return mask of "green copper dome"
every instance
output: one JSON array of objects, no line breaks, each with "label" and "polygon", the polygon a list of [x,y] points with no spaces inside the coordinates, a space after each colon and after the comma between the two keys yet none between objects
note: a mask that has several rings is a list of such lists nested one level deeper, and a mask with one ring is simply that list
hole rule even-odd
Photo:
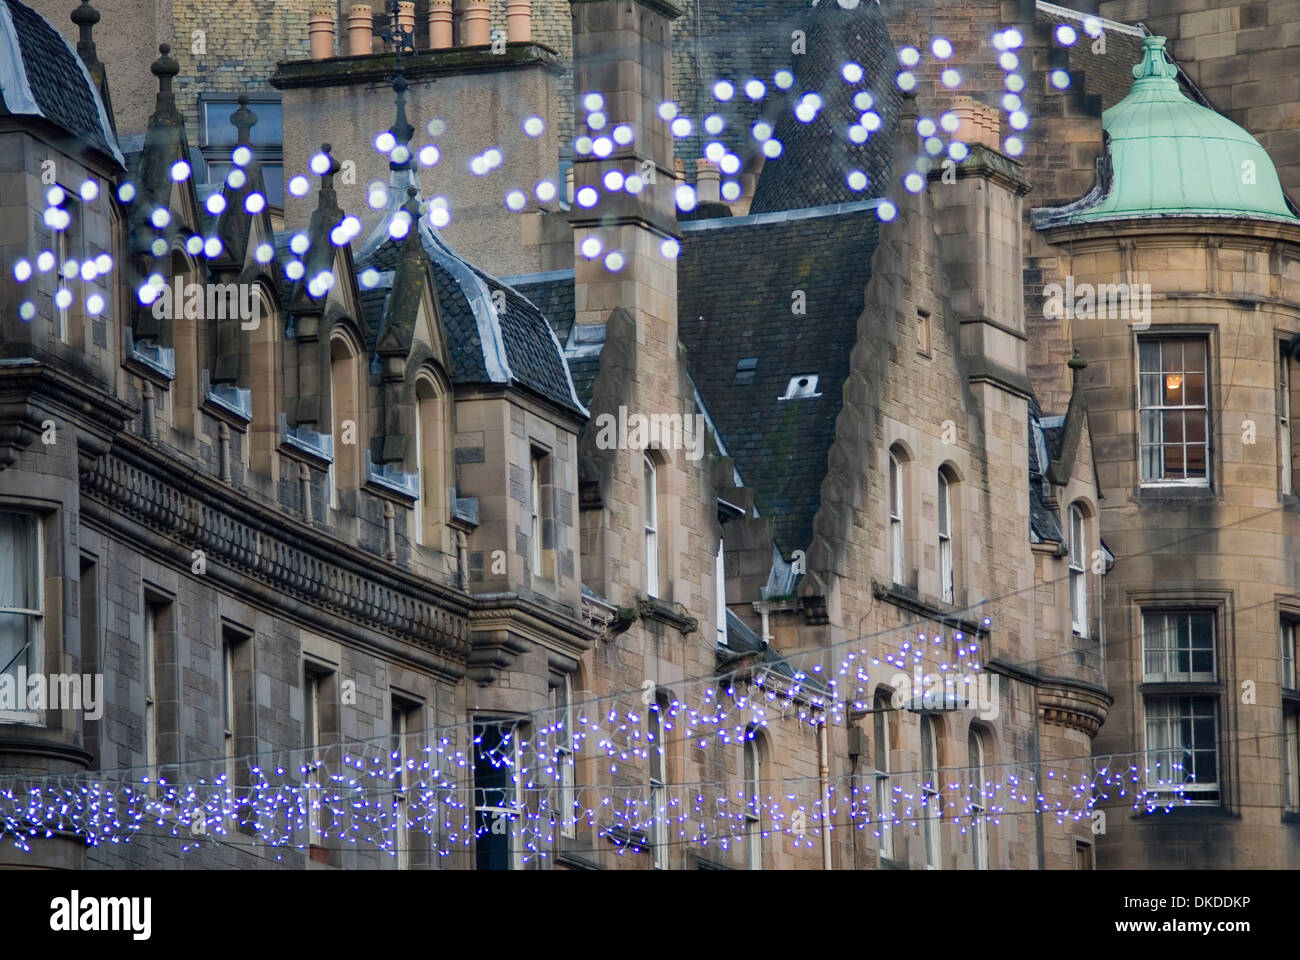
[{"label": "green copper dome", "polygon": [[1108,136],[1109,176],[1102,179],[1100,203],[1096,191],[1067,209],[1069,222],[1104,220],[1136,216],[1224,215],[1295,220],[1288,208],[1273,163],[1262,146],[1244,129],[1212,110],[1193,102],[1182,93],[1176,80],[1177,68],[1165,58],[1165,37],[1151,36],[1143,39],[1143,61],[1132,69],[1135,79],[1130,94],[1102,115],[1103,129]]}]

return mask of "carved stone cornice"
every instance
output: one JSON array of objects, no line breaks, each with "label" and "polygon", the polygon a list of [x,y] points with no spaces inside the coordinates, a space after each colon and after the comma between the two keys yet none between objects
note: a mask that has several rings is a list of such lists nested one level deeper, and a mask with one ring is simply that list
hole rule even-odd
[{"label": "carved stone cornice", "polygon": [[1038,713],[1042,722],[1079,730],[1093,738],[1104,722],[1112,701],[1110,696],[1089,686],[1062,679],[1043,680],[1038,690]]},{"label": "carved stone cornice", "polygon": [[0,359],[0,469],[14,465],[20,452],[41,436],[43,422],[53,415],[76,431],[80,465],[83,470],[109,449],[113,439],[138,412],[135,408],[116,399],[93,383],[33,358]]},{"label": "carved stone cornice", "polygon": [[[447,675],[461,675],[469,653],[469,598],[435,582],[422,579],[358,549],[322,535],[230,490],[218,481],[169,460],[132,435],[123,435],[112,451],[81,473],[83,499],[103,505],[107,510],[82,510],[89,517],[113,526],[115,532],[169,553],[201,551],[206,574],[244,593],[337,630],[354,623],[435,655]],[[115,524],[113,515],[129,521]]]}]

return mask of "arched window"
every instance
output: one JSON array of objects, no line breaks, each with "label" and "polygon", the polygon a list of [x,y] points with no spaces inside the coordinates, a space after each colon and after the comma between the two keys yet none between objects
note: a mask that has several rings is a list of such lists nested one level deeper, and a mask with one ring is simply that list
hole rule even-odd
[{"label": "arched window", "polygon": [[954,554],[952,530],[952,511],[950,485],[947,473],[941,468],[938,473],[938,496],[937,500],[938,522],[939,568],[942,600],[947,603],[955,603]]},{"label": "arched window", "polygon": [[364,436],[361,420],[361,396],[362,382],[360,372],[359,351],[353,344],[350,337],[337,331],[330,341],[330,407],[334,457],[330,470],[329,483],[332,509],[339,509],[338,492],[342,489],[357,489],[360,485],[360,465],[359,446]]},{"label": "arched window", "polygon": [[431,376],[424,374],[416,379],[415,430],[415,469],[419,476],[419,496],[415,504],[415,538],[417,543],[442,548],[441,537],[442,527],[447,519],[447,502],[449,486],[447,482],[447,406],[442,388]]},{"label": "arched window", "polygon": [[762,752],[756,729],[749,727],[743,747],[745,809],[746,859],[748,869],[760,871],[763,867],[762,834],[761,818]]},{"label": "arched window", "polygon": [[904,496],[905,474],[905,464],[897,450],[891,450],[889,456],[888,490],[891,576],[893,582],[900,585],[905,583],[905,503]]},{"label": "arched window", "polygon": [[647,743],[650,795],[651,839],[654,869],[667,869],[669,865],[669,848],[667,781],[668,754],[666,742],[670,704],[666,694],[661,692],[656,694],[654,702],[647,713]]},{"label": "arched window", "polygon": [[659,553],[658,534],[658,494],[656,465],[650,454],[643,454],[643,488],[642,493],[644,521],[644,539],[645,588],[648,597],[658,597],[660,593]]},{"label": "arched window", "polygon": [[893,817],[892,810],[890,776],[891,697],[886,691],[878,691],[875,697],[873,711],[875,783],[875,815],[880,837],[879,854],[882,859],[892,860],[894,856],[892,823]]},{"label": "arched window", "polygon": [[1069,571],[1071,615],[1073,632],[1084,638],[1088,633],[1087,580],[1087,566],[1088,548],[1086,537],[1085,515],[1078,504],[1072,504],[1069,509]]},{"label": "arched window", "polygon": [[988,869],[988,837],[986,815],[987,806],[984,791],[986,781],[985,772],[985,754],[983,737],[978,728],[972,725],[968,733],[969,773],[969,803],[970,807],[972,860],[974,869]]},{"label": "arched window", "polygon": [[924,714],[921,719],[921,736],[923,817],[926,863],[926,869],[939,869],[941,864],[941,832],[942,803],[938,770],[939,759],[937,723],[933,717]]}]

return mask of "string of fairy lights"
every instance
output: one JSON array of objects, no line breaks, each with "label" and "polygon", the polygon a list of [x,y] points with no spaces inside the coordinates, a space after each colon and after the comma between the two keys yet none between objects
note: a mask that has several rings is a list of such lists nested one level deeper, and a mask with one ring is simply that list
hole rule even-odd
[{"label": "string of fairy lights", "polygon": [[[364,845],[395,855],[415,837],[438,857],[469,849],[484,836],[505,835],[523,860],[551,856],[557,837],[583,830],[634,853],[656,842],[728,848],[754,831],[811,849],[821,829],[849,828],[872,833],[914,828],[925,819],[947,820],[962,832],[1019,813],[1082,821],[1100,800],[1127,799],[1135,809],[1162,810],[1188,801],[1189,772],[1175,759],[1150,769],[1145,754],[1027,761],[978,768],[991,775],[977,781],[961,768],[945,768],[946,783],[927,771],[827,777],[788,774],[740,786],[733,780],[668,784],[656,795],[640,779],[654,752],[670,747],[705,758],[790,724],[815,730],[874,709],[872,670],[908,673],[928,666],[955,685],[970,686],[980,671],[991,620],[985,616],[976,631],[919,632],[907,626],[807,654],[843,658],[802,669],[770,665],[682,682],[664,710],[632,691],[587,699],[561,714],[536,716],[493,730],[470,722],[410,736],[423,741],[412,755],[386,738],[337,744],[248,756],[74,776],[5,778],[0,793],[0,835],[28,852],[36,840],[71,834],[93,846],[124,843],[146,831],[178,839],[185,850],[238,835],[254,835],[272,850],[303,850],[323,842]],[[105,253],[78,261],[61,241],[73,223],[73,206],[115,201],[130,210],[148,256],[161,261],[179,240],[190,256],[216,259],[226,251],[215,229],[206,237],[156,197],[144,198],[130,181],[108,191],[92,177],[73,194],[59,185],[46,190],[43,221],[55,237],[51,247],[12,265],[19,285],[54,279],[53,304],[65,311],[79,299],[88,317],[100,317],[110,309],[105,285],[116,270],[137,268]],[[730,130],[722,106],[741,97],[755,104],[780,95],[800,124],[812,123],[827,109],[823,92],[799,89],[796,72],[787,67],[766,78],[720,78],[709,86],[713,111],[693,118],[674,100],[660,104],[655,115],[675,140],[706,133],[705,157],[721,172],[720,197],[730,203],[741,198],[745,157],[757,152],[770,164],[786,154],[770,114],[742,131]],[[849,61],[839,71],[857,113],[841,121],[844,140],[861,146],[885,127],[872,79],[911,93],[927,55],[935,61],[942,87],[956,94],[965,82],[951,40],[935,36],[925,50],[903,46],[891,77],[869,78],[863,65]],[[1023,34],[1013,27],[995,31],[989,40],[1005,79],[1000,104],[1010,131],[1000,146],[1009,157],[1022,155],[1031,119],[1024,105]],[[635,149],[636,127],[611,117],[605,96],[593,90],[576,98],[583,121],[571,144],[574,156],[604,158]],[[951,110],[915,121],[922,152],[897,178],[903,190],[919,194],[939,157],[964,162],[970,146],[955,138],[961,119]],[[202,207],[215,222],[234,208],[261,217],[269,206],[252,149],[240,144],[231,153],[231,168]],[[279,248],[265,241],[251,251],[254,260],[321,300],[339,280],[329,268],[307,277],[312,235],[299,229]],[[384,130],[372,142],[394,169],[431,169],[446,161],[448,123],[436,117],[423,126],[428,140],[415,146]],[[574,192],[572,204],[591,211],[616,194],[635,196],[658,186],[641,175],[612,169]],[[395,241],[408,236],[415,219],[389,184],[376,179],[366,186],[366,202]],[[558,181],[507,185],[501,201],[514,214],[563,203]],[[585,237],[578,253],[617,274],[627,257],[596,231]],[[466,164],[476,178],[504,177],[509,168],[505,144],[474,152]],[[129,281],[142,308],[152,305],[168,282],[160,270],[145,269]],[[450,199],[435,194],[412,207],[436,231],[452,224]],[[363,231],[359,217],[346,213],[327,230],[330,245],[348,247]],[[673,204],[684,214],[701,202],[695,185],[673,182]],[[857,168],[843,171],[848,189],[861,194],[882,187]],[[324,150],[310,159],[309,171],[323,182],[336,167]],[[287,194],[308,198],[313,180],[299,173],[286,179]],[[524,138],[543,137],[547,121],[532,114],[518,125]],[[188,161],[176,160],[167,172],[176,185],[195,180]],[[1072,47],[1080,31],[1063,24],[1052,32],[1057,46]],[[669,261],[681,255],[681,242],[667,236],[658,250]],[[1047,79],[1056,91],[1070,87],[1069,72],[1054,68]],[[875,209],[880,221],[894,220],[899,208],[886,198]],[[360,271],[362,287],[374,287],[382,278],[374,268]],[[30,296],[17,309],[24,322],[39,315]],[[1082,33],[1099,37],[1102,22],[1089,16]],[[493,787],[475,784],[492,770],[501,775]]]}]

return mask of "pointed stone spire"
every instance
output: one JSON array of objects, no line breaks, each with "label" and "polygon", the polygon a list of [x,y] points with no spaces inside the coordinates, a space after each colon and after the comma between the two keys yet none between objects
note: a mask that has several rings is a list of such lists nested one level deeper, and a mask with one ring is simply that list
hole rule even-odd
[{"label": "pointed stone spire", "polygon": [[241,94],[238,98],[239,107],[232,115],[230,119],[232,124],[237,130],[237,144],[245,146],[251,146],[251,128],[257,124],[258,118],[256,114],[248,108],[249,100],[246,94]]}]

